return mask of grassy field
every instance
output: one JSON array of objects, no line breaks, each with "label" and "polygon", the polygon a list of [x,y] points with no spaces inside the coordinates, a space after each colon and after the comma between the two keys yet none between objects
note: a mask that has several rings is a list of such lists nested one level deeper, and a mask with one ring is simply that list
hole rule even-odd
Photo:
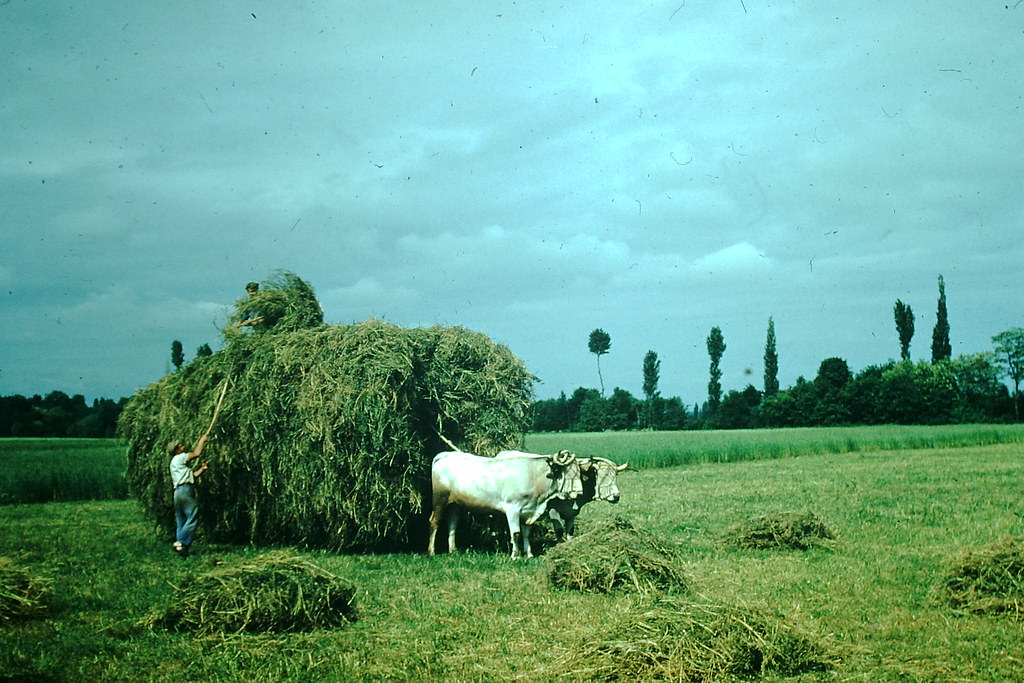
[{"label": "grassy field", "polygon": [[[1024,425],[1003,425],[885,426],[754,430],[655,432],[549,433],[527,434],[525,448],[533,452],[552,453],[567,447],[583,455],[606,457],[619,462],[627,461],[636,469],[664,468],[714,462],[740,462],[831,453],[991,445],[1001,443],[1024,443]],[[125,479],[126,449],[113,439],[0,439],[0,504],[117,499],[128,495]],[[160,452],[153,457],[166,457]]]},{"label": "grassy field", "polygon": [[112,439],[13,439],[0,439],[0,504],[107,499],[123,498],[128,495],[125,480],[126,457],[125,449]]},{"label": "grassy field", "polygon": [[[785,444],[763,443],[756,447],[790,455],[791,443],[840,439],[847,452],[732,463],[712,462],[623,473],[619,478],[624,499],[617,505],[593,503],[579,516],[578,533],[618,514],[680,548],[693,581],[692,599],[748,606],[778,613],[816,634],[836,652],[841,664],[834,671],[804,675],[802,680],[906,681],[929,680],[1024,680],[1024,623],[1005,617],[962,616],[933,601],[933,591],[951,554],[1024,532],[1024,460],[1020,443],[903,449],[858,443],[855,432],[814,435],[812,429],[778,433]],[[167,540],[141,519],[135,502],[123,500],[0,506],[0,554],[54,581],[55,596],[50,617],[0,627],[0,669],[6,676],[74,680],[418,680],[485,681],[575,679],[561,664],[569,654],[600,637],[640,599],[634,594],[591,595],[550,588],[545,557],[514,563],[502,555],[475,553],[430,558],[415,554],[344,556],[310,551],[301,555],[357,584],[359,621],[340,628],[301,634],[199,636],[141,628],[136,622],[173,599],[175,586],[185,586],[195,574],[261,551],[197,542],[197,553],[185,561],[172,556]],[[835,547],[800,551],[736,550],[720,543],[726,530],[752,516],[784,510],[812,510],[839,536]],[[625,459],[644,447],[628,443],[658,435],[611,435],[605,446],[598,435],[530,436],[527,447],[548,451],[547,443]],[[926,427],[914,438],[929,439]]]},{"label": "grassy field", "polygon": [[831,453],[850,453],[929,448],[944,448],[1024,442],[1024,424],[988,425],[959,425],[921,426],[899,425],[815,428],[662,432],[541,433],[526,435],[526,449],[537,453],[551,453],[566,447],[582,455],[606,457],[619,462],[627,461],[641,469],[719,462],[740,462]]}]

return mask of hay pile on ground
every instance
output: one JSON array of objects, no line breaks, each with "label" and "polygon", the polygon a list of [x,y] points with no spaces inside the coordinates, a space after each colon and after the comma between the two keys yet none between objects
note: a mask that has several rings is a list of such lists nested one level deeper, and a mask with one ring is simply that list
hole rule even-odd
[{"label": "hay pile on ground", "polygon": [[766,549],[794,549],[805,550],[815,546],[831,547],[835,538],[834,533],[812,512],[783,512],[754,517],[730,529],[725,536],[726,544],[741,548]]},{"label": "hay pile on ground", "polygon": [[1020,620],[1024,618],[1024,536],[1006,538],[981,548],[967,550],[948,560],[948,569],[936,588],[935,595],[938,601],[963,612],[1008,615]]},{"label": "hay pile on ground", "polygon": [[[218,541],[266,544],[293,544],[347,551],[421,549],[425,546],[431,458],[447,448],[441,434],[466,450],[486,454],[520,446],[528,423],[533,378],[517,357],[482,334],[455,327],[405,329],[376,320],[351,325],[299,324],[318,320],[314,311],[290,310],[269,329],[252,333],[226,330],[227,347],[211,356],[199,358],[134,395],[123,410],[118,432],[128,443],[128,483],[147,515],[170,533],[174,528],[166,442],[196,439],[207,429],[224,382],[230,383],[206,452],[211,465],[200,483],[201,532]],[[310,304],[305,294],[277,295],[272,282],[261,289],[261,295]]]},{"label": "hay pile on ground", "polygon": [[606,632],[587,640],[556,665],[561,676],[581,680],[630,680],[715,681],[752,677],[768,673],[787,676],[830,669],[837,664],[836,659],[819,638],[776,615],[749,609],[710,604],[694,604],[677,597],[661,595],[632,609]]},{"label": "hay pile on ground", "polygon": [[7,557],[0,557],[0,625],[14,620],[36,618],[45,615],[48,610],[47,604],[52,594],[52,582],[48,579],[34,575],[28,570],[17,565]]},{"label": "hay pile on ground", "polygon": [[587,531],[552,549],[546,555],[549,578],[552,586],[596,593],[606,593],[618,589],[645,592],[658,590],[684,591],[690,582],[683,570],[681,555],[674,547],[658,540],[648,531],[638,528],[622,517],[617,517]]},{"label": "hay pile on ground", "polygon": [[285,551],[275,551],[237,564],[218,568],[191,578],[176,594],[168,607],[142,621],[144,626],[190,631],[202,634],[259,633],[276,633],[331,628],[356,620],[354,601],[356,589],[353,584]]}]

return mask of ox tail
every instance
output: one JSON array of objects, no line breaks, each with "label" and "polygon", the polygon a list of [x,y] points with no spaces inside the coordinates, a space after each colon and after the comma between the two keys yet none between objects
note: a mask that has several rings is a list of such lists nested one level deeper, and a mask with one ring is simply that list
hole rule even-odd
[{"label": "ox tail", "polygon": [[457,446],[451,441],[438,431],[437,434],[441,441],[445,443],[448,447],[457,452],[465,452]]}]

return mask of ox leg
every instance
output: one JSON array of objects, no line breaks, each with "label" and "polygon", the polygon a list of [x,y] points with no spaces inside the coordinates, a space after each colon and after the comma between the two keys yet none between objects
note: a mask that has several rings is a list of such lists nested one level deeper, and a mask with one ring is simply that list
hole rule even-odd
[{"label": "ox leg", "polygon": [[435,553],[435,539],[439,523],[445,508],[444,504],[435,502],[429,520],[430,529],[427,552],[432,557]]},{"label": "ox leg", "polygon": [[524,524],[522,527],[521,541],[522,540],[524,554],[528,558],[534,558],[530,541],[530,533],[532,526],[531,524]]},{"label": "ox leg", "polygon": [[[523,555],[530,557],[535,556],[529,548],[529,523],[523,523],[521,514],[518,508],[505,509],[505,518],[508,522],[509,526],[509,536],[512,542],[512,559],[517,560]],[[522,550],[521,554],[519,551],[520,547]]]},{"label": "ox leg", "polygon": [[461,512],[460,506],[456,505],[451,507],[449,514],[448,552],[453,553],[457,551],[456,542],[456,531]]},{"label": "ox leg", "polygon": [[523,535],[520,530],[521,522],[519,509],[506,509],[505,514],[510,534],[511,546],[511,558],[514,560],[520,558],[520,543]]}]

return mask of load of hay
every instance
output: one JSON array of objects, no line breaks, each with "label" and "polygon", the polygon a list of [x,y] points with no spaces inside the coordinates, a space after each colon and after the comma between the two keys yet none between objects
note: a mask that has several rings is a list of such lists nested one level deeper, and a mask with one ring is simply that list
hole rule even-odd
[{"label": "load of hay", "polygon": [[659,595],[634,607],[604,633],[591,638],[573,650],[555,666],[564,676],[580,680],[640,680],[717,681],[771,674],[789,676],[828,670],[836,665],[836,659],[819,637],[772,613],[723,605],[690,603],[678,597]]},{"label": "load of hay", "polygon": [[585,532],[547,552],[548,577],[552,586],[594,593],[607,593],[617,589],[645,592],[660,590],[683,591],[687,589],[689,581],[683,569],[682,557],[676,548],[659,540],[648,531],[638,528],[625,518],[617,517]]},{"label": "load of hay", "polygon": [[1024,619],[1024,537],[1014,535],[980,548],[967,550],[948,560],[948,569],[936,588],[935,595],[938,601],[960,611],[968,613],[1007,615],[1019,620]]},{"label": "load of hay", "polygon": [[132,396],[120,417],[119,434],[128,444],[127,481],[148,516],[169,533],[175,529],[166,443],[197,438],[208,428],[222,391],[224,398],[203,457],[211,464],[199,483],[201,532],[216,541],[267,544],[292,544],[346,551],[420,549],[426,545],[425,502],[429,496],[431,459],[438,451],[449,450],[441,435],[465,449],[485,455],[520,446],[528,423],[533,377],[510,351],[481,334],[457,327],[406,329],[375,320],[349,325],[325,325],[309,286],[291,274],[265,284],[256,298],[239,300],[237,310],[273,311],[274,325],[250,333],[228,324],[225,349],[197,359]]},{"label": "load of hay", "polygon": [[730,529],[725,536],[725,543],[734,547],[758,549],[793,549],[804,550],[817,546],[831,547],[835,538],[834,532],[813,512],[783,512],[754,517]]},{"label": "load of hay", "polygon": [[143,620],[143,626],[192,631],[200,634],[269,633],[308,631],[335,627],[357,619],[354,602],[356,588],[351,582],[330,573],[300,557],[280,550],[232,565],[221,567],[191,578],[185,586],[179,588],[168,606]]},{"label": "load of hay", "polygon": [[14,563],[10,558],[0,556],[0,625],[19,619],[37,618],[45,615],[48,610],[47,604],[52,594],[52,583],[49,579],[34,575],[28,570]]}]

